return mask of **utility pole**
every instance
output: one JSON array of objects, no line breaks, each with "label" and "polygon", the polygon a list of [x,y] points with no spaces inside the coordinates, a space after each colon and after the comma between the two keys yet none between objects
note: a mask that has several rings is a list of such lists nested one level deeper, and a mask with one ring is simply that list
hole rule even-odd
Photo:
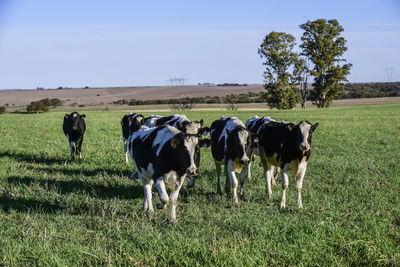
[{"label": "utility pole", "polygon": [[169,84],[172,88],[176,88],[176,97],[178,98],[180,97],[180,93],[179,88],[182,87],[187,79],[183,77],[173,77],[175,78],[171,78],[168,80]]}]

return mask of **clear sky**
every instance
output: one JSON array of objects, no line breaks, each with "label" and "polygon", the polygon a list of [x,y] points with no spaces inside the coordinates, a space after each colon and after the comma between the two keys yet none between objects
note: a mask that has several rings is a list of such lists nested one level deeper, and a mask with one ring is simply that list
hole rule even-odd
[{"label": "clear sky", "polygon": [[299,44],[302,33],[298,26],[308,20],[336,18],[344,28],[343,36],[347,39],[348,51],[343,55],[353,66],[348,79],[353,82],[400,81],[400,0],[293,0],[289,1],[253,0],[204,0],[200,1],[180,0],[147,1],[125,0],[0,0],[0,89],[72,87],[166,85],[169,78],[182,77],[187,79],[186,84],[196,84],[200,82],[223,83],[263,83],[263,66],[257,50],[265,35],[272,31],[282,31],[293,34]]}]

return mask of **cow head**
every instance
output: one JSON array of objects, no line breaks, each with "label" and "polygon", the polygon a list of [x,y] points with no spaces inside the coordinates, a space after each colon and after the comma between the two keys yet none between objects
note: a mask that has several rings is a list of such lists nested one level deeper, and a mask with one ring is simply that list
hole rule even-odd
[{"label": "cow head", "polygon": [[78,131],[79,129],[79,124],[80,120],[82,120],[87,116],[84,114],[81,115],[77,112],[73,112],[70,114],[65,114],[64,119],[64,124],[69,126],[68,127],[69,129],[73,131]]},{"label": "cow head", "polygon": [[178,122],[176,126],[177,128],[185,133],[190,134],[198,134],[207,135],[210,129],[207,127],[202,128],[203,124],[203,120],[202,119],[199,121],[191,121],[193,122],[186,121],[182,122]]},{"label": "cow head", "polygon": [[310,150],[310,147],[312,139],[312,134],[315,130],[318,127],[319,123],[311,124],[310,122],[306,121],[301,121],[299,124],[289,123],[288,122],[287,127],[291,133],[295,138],[294,139],[295,144],[302,153],[304,153]]},{"label": "cow head", "polygon": [[248,130],[242,127],[236,127],[235,129],[231,131],[227,129],[226,130],[227,133],[230,138],[232,138],[232,143],[235,154],[238,158],[240,164],[246,165],[250,163],[250,159],[252,154],[254,141],[256,140],[256,135],[252,133]]},{"label": "cow head", "polygon": [[128,117],[129,125],[129,135],[131,135],[135,132],[144,124],[145,120],[144,116],[140,114],[133,114]]},{"label": "cow head", "polygon": [[170,142],[172,148],[178,152],[180,165],[181,165],[185,168],[185,172],[190,175],[194,176],[198,175],[198,170],[197,165],[198,167],[197,157],[199,160],[200,151],[200,147],[208,147],[211,143],[209,139],[201,139],[201,134],[193,134],[179,133],[172,138]]}]

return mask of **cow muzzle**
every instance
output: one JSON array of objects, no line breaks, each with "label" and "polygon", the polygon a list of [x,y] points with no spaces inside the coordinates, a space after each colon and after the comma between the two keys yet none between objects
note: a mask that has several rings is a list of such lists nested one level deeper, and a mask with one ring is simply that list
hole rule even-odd
[{"label": "cow muzzle", "polygon": [[198,171],[197,167],[191,167],[187,169],[187,173],[191,176],[196,176],[198,175]]},{"label": "cow muzzle", "polygon": [[308,143],[304,144],[304,143],[300,145],[300,149],[304,152],[310,150],[310,145]]},{"label": "cow muzzle", "polygon": [[239,163],[243,165],[247,165],[251,162],[250,161],[249,159],[241,159],[240,158]]}]

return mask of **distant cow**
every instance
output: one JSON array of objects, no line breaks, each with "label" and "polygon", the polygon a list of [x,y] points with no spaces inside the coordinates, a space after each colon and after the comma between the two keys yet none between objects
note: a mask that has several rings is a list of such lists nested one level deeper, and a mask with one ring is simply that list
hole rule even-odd
[{"label": "distant cow", "polygon": [[299,208],[302,208],[301,193],[303,181],[307,166],[308,160],[310,156],[310,150],[312,138],[312,134],[319,124],[318,123],[312,124],[307,121],[302,121],[297,124],[292,123],[271,121],[271,122],[264,124],[259,131],[260,138],[259,142],[261,162],[264,170],[267,182],[267,189],[269,197],[272,198],[271,181],[272,180],[273,166],[281,167],[282,177],[282,193],[280,207],[285,209],[286,205],[286,191],[289,183],[288,178],[288,169],[294,172],[296,177],[297,197],[297,203]]},{"label": "distant cow", "polygon": [[251,156],[252,155],[253,145],[256,135],[247,130],[242,122],[238,118],[234,117],[231,118],[223,117],[222,118],[213,122],[210,128],[211,136],[211,145],[212,155],[215,162],[218,182],[217,183],[217,193],[221,195],[221,165],[224,164],[226,181],[225,186],[225,192],[228,193],[231,185],[233,189],[233,202],[238,205],[237,192],[238,181],[235,173],[239,173],[240,192],[240,196],[243,196],[243,191],[244,179],[247,174]]},{"label": "distant cow", "polygon": [[122,134],[124,147],[125,157],[126,163],[128,163],[128,159],[129,149],[130,148],[129,143],[129,137],[140,128],[143,124],[145,119],[143,115],[135,113],[131,113],[127,115],[124,115],[122,119],[121,118]]},{"label": "distant cow", "polygon": [[[172,222],[176,222],[176,210],[178,194],[186,176],[189,175],[194,176],[198,174],[198,169],[195,163],[195,152],[202,146],[210,143],[205,140],[201,140],[200,134],[188,134],[168,125],[149,128],[144,126],[132,135],[130,140],[131,150],[130,154],[135,164],[136,169],[144,187],[144,199],[143,208],[150,216],[153,212],[151,187],[155,181],[161,202],[158,206],[159,209],[164,209],[170,198],[172,203],[169,217]],[[165,186],[172,190],[169,198]]]},{"label": "distant cow", "polygon": [[[151,128],[152,127],[164,125],[168,125],[172,126],[185,133],[190,134],[196,134],[207,135],[210,129],[207,127],[203,127],[203,120],[197,121],[191,121],[184,115],[174,114],[176,115],[166,116],[152,115],[145,119],[144,125]],[[195,163],[197,167],[199,167],[200,161],[200,149],[195,154]],[[193,175],[187,185],[189,188],[194,187],[196,177]],[[182,188],[184,193],[184,188]]]},{"label": "distant cow", "polygon": [[81,150],[82,145],[83,141],[83,137],[86,129],[86,125],[84,119],[87,116],[84,114],[81,115],[77,112],[73,112],[70,114],[65,114],[64,119],[63,126],[63,130],[68,139],[70,145],[71,153],[71,159],[74,160],[75,158],[75,152],[79,154],[79,158],[82,159]]},{"label": "distant cow", "polygon": [[[250,131],[255,134],[259,134],[259,133],[261,129],[264,125],[265,124],[275,120],[269,117],[260,117],[256,115],[252,118],[247,120],[245,124],[246,128]],[[254,142],[254,148],[253,153],[258,156],[260,155],[259,150],[259,142]],[[273,176],[272,180],[272,184],[276,186],[276,179],[280,172],[280,167],[277,167],[277,171],[275,176]],[[251,162],[249,165],[248,176],[248,178],[250,178],[251,166]],[[265,180],[267,181],[266,173],[265,171],[264,176]],[[272,176],[274,172],[274,167],[270,167],[272,168]]]}]

